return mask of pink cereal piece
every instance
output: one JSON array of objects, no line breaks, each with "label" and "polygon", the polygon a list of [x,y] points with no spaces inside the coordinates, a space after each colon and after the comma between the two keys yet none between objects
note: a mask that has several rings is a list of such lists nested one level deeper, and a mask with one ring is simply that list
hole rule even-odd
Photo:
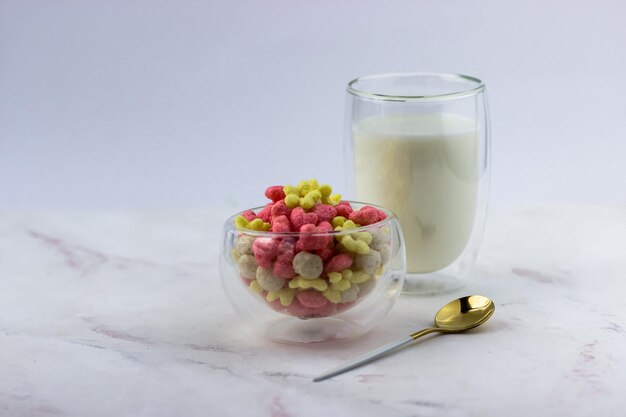
[{"label": "pink cereal piece", "polygon": [[325,261],[329,260],[335,253],[335,251],[331,248],[327,246],[326,248],[320,249],[315,252],[315,254],[319,256]]},{"label": "pink cereal piece", "polygon": [[260,218],[265,222],[269,222],[271,217],[271,213],[272,203],[268,203],[262,210],[257,213],[258,218]]},{"label": "pink cereal piece", "polygon": [[323,232],[332,232],[334,229],[332,225],[332,224],[327,221],[321,221],[317,226],[318,229]]},{"label": "pink cereal piece", "polygon": [[268,187],[265,191],[265,196],[271,200],[275,203],[285,198],[285,194],[283,190],[283,186],[277,185],[276,186],[272,186]]},{"label": "pink cereal piece", "polygon": [[279,243],[280,243],[278,239],[267,237],[257,237],[252,246],[253,252],[258,265],[264,268],[272,268],[272,262],[276,259],[278,252]]},{"label": "pink cereal piece", "polygon": [[386,219],[387,216],[386,215],[383,211],[371,206],[365,206],[361,209],[364,210],[372,211],[376,212],[377,216],[377,222]]},{"label": "pink cereal piece", "polygon": [[271,210],[271,218],[273,218],[284,215],[287,217],[291,217],[290,216],[292,209],[288,208],[285,203],[284,200],[280,200],[272,205]]},{"label": "pink cereal piece", "polygon": [[330,302],[325,298],[321,292],[314,290],[306,290],[304,291],[300,291],[296,296],[299,302],[305,307],[316,309],[323,307]]},{"label": "pink cereal piece", "polygon": [[334,310],[333,304],[329,303],[319,308],[313,308],[305,307],[296,297],[291,304],[287,308],[287,312],[293,316],[301,318],[325,317],[333,314]]},{"label": "pink cereal piece", "polygon": [[257,215],[251,210],[247,210],[241,213],[242,214],[240,215],[250,222],[251,221],[257,218]]},{"label": "pink cereal piece", "polygon": [[333,257],[325,266],[324,272],[328,273],[333,272],[339,272],[352,266],[353,260],[351,256],[347,253],[343,253]]},{"label": "pink cereal piece", "polygon": [[335,207],[331,205],[327,204],[319,204],[313,207],[312,212],[316,214],[318,218],[318,221],[323,222],[329,222],[337,215],[337,211]]},{"label": "pink cereal piece", "polygon": [[[318,230],[325,233],[333,232],[334,230],[332,224],[326,221],[322,221],[324,222],[320,222],[317,226]],[[327,242],[330,246],[334,240],[333,236],[329,235],[328,237],[327,235]]]},{"label": "pink cereal piece", "polygon": [[350,308],[356,303],[359,301],[357,299],[357,301],[341,303],[336,304],[335,307],[337,312],[345,311],[346,310]]},{"label": "pink cereal piece", "polygon": [[306,213],[303,208],[299,207],[295,207],[291,212],[290,218],[292,225],[292,229],[295,231],[299,231],[303,225],[308,224],[316,225],[318,222],[318,216],[314,213]]},{"label": "pink cereal piece", "polygon": [[277,260],[274,264],[273,272],[274,276],[278,278],[291,279],[295,277],[296,273],[293,267],[292,262],[286,262],[281,260]]},{"label": "pink cereal piece", "polygon": [[370,207],[370,209],[364,207],[359,210],[355,211],[349,214],[349,219],[358,224],[363,225],[368,225],[376,223],[379,216],[376,209]]},{"label": "pink cereal piece", "polygon": [[274,267],[273,272],[276,277],[290,279],[296,276],[292,263],[295,256],[295,248],[296,238],[284,238],[278,247],[278,255]]},{"label": "pink cereal piece", "polygon": [[286,215],[282,215],[280,216],[274,217],[272,220],[272,225],[271,229],[273,232],[280,233],[287,233],[292,231],[291,228],[291,224],[289,220]]},{"label": "pink cereal piece", "polygon": [[336,205],[334,207],[336,210],[336,215],[338,216],[342,216],[348,219],[353,210],[349,202],[345,201],[341,201]]},{"label": "pink cereal piece", "polygon": [[297,248],[301,250],[308,251],[314,251],[322,249],[327,247],[328,241],[328,236],[318,235],[313,235],[311,234],[323,232],[315,226],[310,224],[304,224],[300,230],[301,234],[297,244]]}]

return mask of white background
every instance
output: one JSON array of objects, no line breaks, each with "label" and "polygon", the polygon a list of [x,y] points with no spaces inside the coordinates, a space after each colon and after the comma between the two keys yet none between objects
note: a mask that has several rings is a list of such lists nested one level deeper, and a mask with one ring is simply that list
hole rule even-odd
[{"label": "white background", "polygon": [[48,1],[0,0],[0,208],[190,207],[225,206],[240,208],[263,201],[264,186],[315,176],[340,188],[343,184],[342,139],[345,84],[354,77],[376,73],[406,71],[440,71],[475,75],[487,83],[492,115],[493,151],[492,207],[558,203],[626,203],[626,1],[570,1],[435,0],[405,1]]}]

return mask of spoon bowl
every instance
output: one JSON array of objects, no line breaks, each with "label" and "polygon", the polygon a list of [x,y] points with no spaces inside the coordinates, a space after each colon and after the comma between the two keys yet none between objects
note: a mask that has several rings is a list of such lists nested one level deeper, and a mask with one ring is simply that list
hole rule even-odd
[{"label": "spoon bowl", "polygon": [[495,306],[491,299],[487,297],[479,295],[473,295],[464,297],[451,301],[438,311],[435,317],[435,326],[440,329],[449,332],[460,332],[468,330],[478,326],[484,323],[491,317],[495,310]]}]

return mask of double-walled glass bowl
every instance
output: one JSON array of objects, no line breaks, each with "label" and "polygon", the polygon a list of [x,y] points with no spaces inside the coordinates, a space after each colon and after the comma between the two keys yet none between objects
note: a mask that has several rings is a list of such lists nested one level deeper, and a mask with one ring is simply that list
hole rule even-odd
[{"label": "double-walled glass bowl", "polygon": [[[261,335],[276,341],[298,343],[316,342],[357,337],[369,331],[387,314],[402,290],[406,267],[404,240],[398,219],[390,210],[374,206],[386,214],[386,218],[378,223],[355,228],[316,233],[279,233],[237,229],[234,224],[235,215],[228,219],[224,227],[220,261],[220,273],[223,287],[235,310],[247,325]],[[355,211],[365,205],[361,203],[350,202]],[[293,268],[292,274],[284,272]]]}]

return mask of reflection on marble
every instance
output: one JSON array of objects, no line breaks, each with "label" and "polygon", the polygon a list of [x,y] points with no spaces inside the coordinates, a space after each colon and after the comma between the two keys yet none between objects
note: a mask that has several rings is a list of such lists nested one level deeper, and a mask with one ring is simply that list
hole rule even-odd
[{"label": "reflection on marble", "polygon": [[[384,323],[367,336],[354,341],[297,346],[276,344],[254,336],[241,325],[223,295],[217,274],[217,253],[222,222],[229,213],[217,210],[174,212],[5,212],[0,215],[0,416],[257,416],[290,417],[330,415],[355,416],[592,415],[622,415],[626,377],[626,243],[626,209],[614,207],[545,207],[491,213],[479,262],[478,277],[461,292],[428,298],[402,297]],[[482,293],[493,298],[497,305],[496,315],[484,326],[466,334],[434,336],[381,361],[321,383],[311,383],[312,376],[358,354],[429,325],[436,310],[451,298],[468,293]]]}]

